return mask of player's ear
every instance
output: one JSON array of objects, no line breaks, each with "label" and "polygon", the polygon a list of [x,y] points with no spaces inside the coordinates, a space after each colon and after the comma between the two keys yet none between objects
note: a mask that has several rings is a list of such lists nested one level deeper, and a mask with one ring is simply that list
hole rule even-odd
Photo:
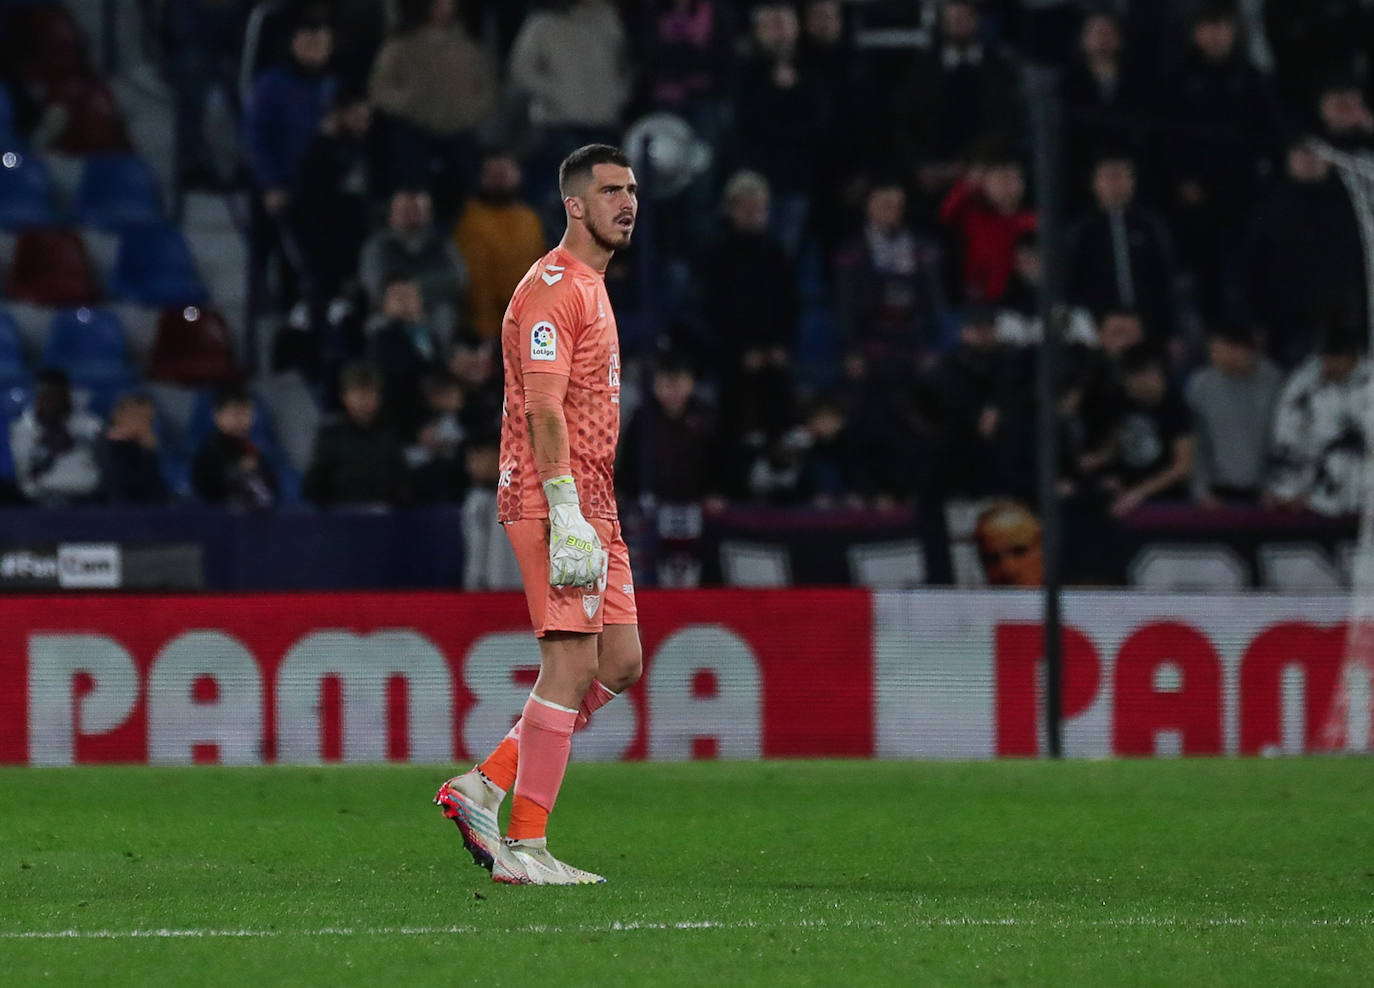
[{"label": "player's ear", "polygon": [[569,196],[564,199],[565,207],[569,215],[573,218],[579,220],[584,219],[584,211],[583,204],[580,198],[575,196]]}]

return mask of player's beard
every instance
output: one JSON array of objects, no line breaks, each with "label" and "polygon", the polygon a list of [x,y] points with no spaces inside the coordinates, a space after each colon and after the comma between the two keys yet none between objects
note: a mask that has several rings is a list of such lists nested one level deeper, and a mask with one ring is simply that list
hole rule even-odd
[{"label": "player's beard", "polygon": [[586,227],[594,242],[601,248],[607,251],[612,252],[626,248],[630,245],[633,229],[623,230],[617,226],[611,225],[612,233],[608,235],[598,228],[596,224],[588,222]]}]

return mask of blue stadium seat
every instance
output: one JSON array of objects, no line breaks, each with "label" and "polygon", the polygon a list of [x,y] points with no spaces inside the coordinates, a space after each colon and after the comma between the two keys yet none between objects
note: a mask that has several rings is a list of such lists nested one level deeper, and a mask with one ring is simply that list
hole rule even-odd
[{"label": "blue stadium seat", "polygon": [[31,227],[55,225],[59,219],[53,207],[52,182],[48,169],[38,156],[14,149],[0,148],[0,229],[16,230]]},{"label": "blue stadium seat", "polygon": [[8,311],[0,309],[0,380],[7,380],[12,371],[22,372],[27,370],[23,349],[22,335],[14,318]]},{"label": "blue stadium seat", "polygon": [[103,229],[116,231],[163,222],[162,200],[156,177],[146,162],[133,154],[98,154],[87,158],[76,193],[72,212],[79,223]]},{"label": "blue stadium seat", "polygon": [[33,387],[29,385],[13,385],[0,390],[0,425],[7,429],[9,424],[20,417],[26,408],[31,404],[33,396]]},{"label": "blue stadium seat", "polygon": [[188,244],[180,231],[170,225],[160,224],[129,229],[122,234],[114,269],[107,286],[109,297],[151,306],[205,304],[207,292],[198,272]]},{"label": "blue stadium seat", "polygon": [[127,355],[127,345],[123,325],[114,311],[101,309],[80,308],[57,311],[52,318],[44,344],[42,359],[45,366],[60,368],[70,376],[74,384],[96,391],[127,385],[133,378]]}]

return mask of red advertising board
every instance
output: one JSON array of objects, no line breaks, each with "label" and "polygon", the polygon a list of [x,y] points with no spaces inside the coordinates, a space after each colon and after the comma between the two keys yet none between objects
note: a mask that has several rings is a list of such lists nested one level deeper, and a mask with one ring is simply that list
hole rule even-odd
[{"label": "red advertising board", "polygon": [[[425,594],[293,594],[237,596],[111,596],[0,598],[0,763],[189,762],[467,761],[481,755],[510,725],[537,670],[537,651],[519,595]],[[859,756],[872,755],[871,597],[861,590],[827,591],[709,591],[641,596],[645,676],[624,701],[609,705],[576,743],[579,757],[627,759],[712,757]]]}]

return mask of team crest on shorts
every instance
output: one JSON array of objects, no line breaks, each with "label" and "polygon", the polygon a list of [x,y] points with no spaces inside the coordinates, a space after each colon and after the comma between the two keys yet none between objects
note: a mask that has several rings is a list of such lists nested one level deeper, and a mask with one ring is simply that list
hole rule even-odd
[{"label": "team crest on shorts", "polygon": [[556,329],[552,323],[547,321],[540,321],[534,325],[531,332],[530,349],[530,360],[535,361],[555,361],[557,357],[557,336]]},{"label": "team crest on shorts", "polygon": [[601,602],[601,594],[584,594],[582,597],[582,605],[589,620],[594,619]]}]

